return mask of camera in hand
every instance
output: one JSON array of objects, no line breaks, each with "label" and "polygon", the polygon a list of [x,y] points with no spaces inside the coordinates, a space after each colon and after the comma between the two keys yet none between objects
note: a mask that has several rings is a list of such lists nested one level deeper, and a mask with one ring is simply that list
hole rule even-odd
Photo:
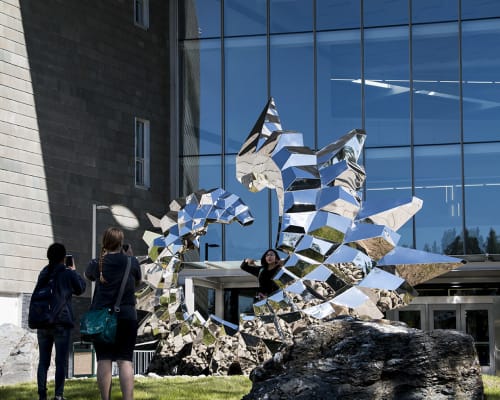
[{"label": "camera in hand", "polygon": [[69,254],[67,256],[66,254],[65,265],[68,267],[72,267],[73,265],[73,256]]}]

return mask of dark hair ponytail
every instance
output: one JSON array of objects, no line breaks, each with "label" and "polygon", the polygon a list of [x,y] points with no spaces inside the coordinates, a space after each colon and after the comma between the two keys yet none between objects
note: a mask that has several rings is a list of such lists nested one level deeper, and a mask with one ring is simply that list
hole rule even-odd
[{"label": "dark hair ponytail", "polygon": [[49,261],[49,267],[57,265],[59,263],[63,262],[65,257],[66,257],[66,251],[65,246],[60,243],[52,243],[54,244],[50,245],[47,251],[47,257]]}]

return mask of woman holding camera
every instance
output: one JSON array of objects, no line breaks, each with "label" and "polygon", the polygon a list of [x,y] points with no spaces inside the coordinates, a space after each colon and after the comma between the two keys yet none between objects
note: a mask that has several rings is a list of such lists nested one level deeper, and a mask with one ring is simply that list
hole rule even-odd
[{"label": "woman holding camera", "polygon": [[[64,400],[63,396],[71,336],[71,332],[74,326],[74,321],[72,305],[72,295],[82,295],[87,285],[81,275],[76,271],[76,267],[72,257],[66,254],[66,247],[60,243],[52,243],[47,250],[48,265],[41,270],[34,292],[40,287],[47,287],[50,279],[54,280],[55,287],[53,309],[57,310],[53,326],[37,327],[37,337],[39,348],[39,362],[37,372],[38,395],[40,400],[47,400],[47,373],[50,366],[53,346],[55,349],[55,395],[54,400]],[[30,308],[29,321],[31,328],[31,306]]]},{"label": "woman holding camera", "polygon": [[126,269],[129,256],[131,260],[131,267],[120,305],[120,311],[117,315],[118,320],[115,344],[94,344],[97,358],[97,380],[102,400],[110,400],[111,396],[112,370],[112,362],[116,361],[118,365],[121,392],[124,400],[132,400],[134,384],[133,353],[137,335],[137,318],[135,294],[136,286],[141,282],[141,270],[137,259],[132,257],[132,250],[130,244],[125,252],[123,242],[124,236],[123,231],[117,228],[108,228],[103,235],[100,255],[98,259],[92,260],[84,273],[88,279],[96,282],[95,290],[92,302],[91,309],[113,308],[115,304],[124,274]]}]

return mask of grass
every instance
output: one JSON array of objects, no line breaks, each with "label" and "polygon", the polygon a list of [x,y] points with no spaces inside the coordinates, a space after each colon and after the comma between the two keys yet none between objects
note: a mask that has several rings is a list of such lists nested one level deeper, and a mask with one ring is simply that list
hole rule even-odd
[{"label": "grass", "polygon": [[[246,376],[233,376],[231,377],[170,377],[157,379],[153,378],[136,378],[135,382],[134,395],[135,400],[221,400],[239,400],[251,390],[251,381]],[[87,379],[71,379],[66,381],[64,396],[70,400],[95,400],[100,399],[95,378]],[[0,386],[0,400],[32,400],[37,398],[37,390],[36,383]],[[118,379],[113,379],[112,394],[112,400],[121,398]],[[52,380],[48,387],[50,399],[53,395],[54,385]]]},{"label": "grass", "polygon": [[487,400],[500,400],[500,376],[483,375],[484,391]]},{"label": "grass", "polygon": [[[149,378],[136,378],[134,396],[135,400],[231,400],[239,400],[251,390],[251,383],[247,376],[211,377],[185,377]],[[72,379],[66,381],[65,397],[71,400],[99,400],[99,395],[95,378],[87,379]],[[36,383],[29,383],[6,386],[0,386],[0,400],[31,400],[36,399]],[[496,376],[483,375],[484,389],[487,400],[500,400],[500,377]],[[112,400],[121,398],[118,381],[114,378]],[[53,380],[49,385],[49,397],[54,393]]]}]

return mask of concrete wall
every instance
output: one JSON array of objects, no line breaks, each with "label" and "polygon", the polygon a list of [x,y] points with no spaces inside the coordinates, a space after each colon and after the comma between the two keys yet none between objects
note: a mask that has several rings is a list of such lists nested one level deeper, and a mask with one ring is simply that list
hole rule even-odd
[{"label": "concrete wall", "polygon": [[[145,254],[147,249],[141,238],[144,230],[151,228],[145,212],[163,216],[169,201],[169,120],[168,3],[161,0],[150,0],[150,27],[147,31],[133,24],[133,0],[111,0],[92,2],[77,0],[0,0],[0,296],[32,292],[39,270],[46,264],[46,246],[55,241],[61,241],[74,256],[79,270],[83,271],[91,256],[92,204],[124,204],[139,220],[139,228],[126,231],[127,240],[131,242],[136,254]],[[134,187],[134,117],[149,119],[151,126],[151,188],[147,190]],[[108,225],[118,225],[106,209],[97,213],[97,239]]]}]

